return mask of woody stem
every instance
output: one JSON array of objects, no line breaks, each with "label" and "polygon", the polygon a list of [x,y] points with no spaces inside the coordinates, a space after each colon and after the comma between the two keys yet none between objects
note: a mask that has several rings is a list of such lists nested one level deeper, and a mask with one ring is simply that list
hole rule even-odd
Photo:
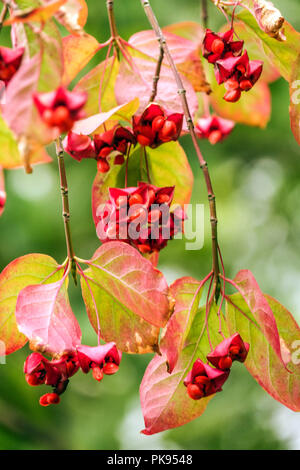
[{"label": "woody stem", "polygon": [[216,288],[215,298],[218,299],[219,293],[219,265],[218,250],[217,227],[217,218],[215,197],[207,164],[202,154],[198,144],[193,122],[186,96],[186,91],[171,54],[168,45],[159,25],[156,17],[152,9],[148,0],[141,0],[142,6],[144,7],[145,13],[152,27],[168,61],[176,82],[184,113],[187,124],[192,140],[204,177],[208,195],[210,213],[212,247],[212,261],[214,277],[214,284]]},{"label": "woody stem", "polygon": [[153,86],[151,94],[149,101],[150,103],[153,102],[157,94],[158,80],[159,82],[161,68],[163,60],[164,55],[164,51],[161,45],[160,46],[160,50],[158,59],[156,67],[155,74],[153,78]]},{"label": "woody stem", "polygon": [[114,0],[106,0],[106,4],[109,23],[112,41],[118,59],[119,61],[120,56],[119,43],[118,39],[119,37],[116,25],[115,17],[114,12]]},{"label": "woody stem", "polygon": [[207,28],[208,22],[208,9],[207,0],[202,0],[202,21],[204,28]]},{"label": "woody stem", "polygon": [[70,264],[72,272],[73,277],[76,285],[76,266],[74,258],[75,254],[74,253],[70,227],[70,214],[68,192],[68,186],[65,168],[64,157],[64,152],[60,138],[56,139],[56,152],[58,160],[59,173],[60,181],[60,185],[62,201],[62,212],[64,224],[67,250],[67,254]]}]

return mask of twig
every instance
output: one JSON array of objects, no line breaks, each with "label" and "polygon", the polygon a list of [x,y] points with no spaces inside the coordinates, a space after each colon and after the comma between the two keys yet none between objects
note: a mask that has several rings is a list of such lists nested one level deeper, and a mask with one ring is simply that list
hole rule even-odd
[{"label": "twig", "polygon": [[156,67],[155,74],[153,78],[153,86],[151,95],[149,101],[149,103],[153,102],[157,94],[158,80],[159,82],[161,68],[163,60],[164,55],[164,51],[161,45],[160,46],[160,50],[158,59]]},{"label": "twig", "polygon": [[170,52],[168,45],[148,0],[141,0],[141,3],[144,8],[147,17],[152,27],[168,61],[176,82],[185,117],[197,156],[199,160],[200,167],[203,172],[207,189],[210,211],[211,232],[212,244],[212,260],[214,276],[215,296],[216,301],[218,300],[219,290],[219,265],[218,252],[217,229],[217,219],[215,199],[207,164],[200,150],[195,132],[192,118],[186,96],[186,91],[184,88],[183,83]]},{"label": "twig", "polygon": [[71,271],[75,284],[77,284],[76,271],[76,264],[74,258],[75,254],[74,253],[70,227],[70,214],[68,194],[68,186],[65,168],[64,159],[64,152],[60,137],[56,141],[56,152],[58,160],[59,171],[60,181],[60,185],[62,200],[62,205],[63,211],[62,213],[64,222],[66,243],[67,249],[67,255],[70,263]]},{"label": "twig", "polygon": [[202,22],[205,29],[207,28],[208,24],[208,11],[207,0],[202,0]]}]

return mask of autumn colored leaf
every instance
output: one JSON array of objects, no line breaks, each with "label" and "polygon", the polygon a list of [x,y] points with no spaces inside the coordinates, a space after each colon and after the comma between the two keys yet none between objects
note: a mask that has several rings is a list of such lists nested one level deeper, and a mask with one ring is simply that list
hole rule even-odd
[{"label": "autumn colored leaf", "polygon": [[300,146],[300,87],[300,53],[291,78],[290,87],[290,106],[289,110],[290,116],[291,128],[295,138]]},{"label": "autumn colored leaf", "polygon": [[[169,142],[156,149],[147,149],[148,159],[152,183],[159,187],[175,185],[175,191],[173,203],[183,205],[189,203],[193,186],[193,174],[188,162],[187,157],[183,149],[178,142]],[[92,207],[94,220],[97,225],[98,219],[96,213],[99,206],[108,200],[108,187],[124,187],[125,175],[125,166],[114,165],[108,173],[102,175],[99,171],[95,178],[92,189]],[[147,181],[147,176],[145,162],[143,162],[142,171],[140,162],[142,149],[138,146],[134,152],[130,155],[128,167],[128,186],[137,186],[138,181]]]},{"label": "autumn colored leaf", "polygon": [[[140,395],[141,403],[145,424],[145,428],[142,432],[148,435],[154,434],[169,429],[183,425],[198,417],[205,411],[206,407],[212,396],[195,401],[189,397],[183,382],[196,359],[200,358],[201,360],[206,362],[206,355],[210,352],[210,348],[205,325],[205,307],[201,307],[198,311],[193,320],[185,340],[184,346],[180,353],[176,366],[171,374],[167,371],[167,358],[165,355],[161,356],[155,356],[150,363],[147,368],[140,387]],[[217,307],[213,305],[209,316],[208,323],[211,340],[214,347],[220,342],[220,335],[218,335],[218,324]],[[223,325],[223,332],[226,336],[227,332],[225,325]],[[167,326],[167,331],[170,324],[170,321]]]},{"label": "autumn colored leaf", "polygon": [[69,302],[67,290],[67,282],[64,278],[56,282],[45,284],[29,285],[20,291],[17,299],[16,310],[16,319],[19,330],[22,333],[29,339],[31,349],[48,354],[52,356],[58,356],[75,351],[77,346],[81,343],[81,331],[78,323],[71,309]]},{"label": "autumn colored leaf", "polygon": [[27,10],[15,11],[11,17],[4,22],[5,27],[14,23],[18,23],[39,22],[44,23],[55,14],[60,7],[65,4],[69,0],[55,0],[37,8],[29,9]]},{"label": "autumn colored leaf", "polygon": [[87,64],[100,48],[100,44],[98,42],[93,36],[87,34],[77,35],[73,34],[67,36],[63,38],[63,55],[64,71],[62,79],[62,84],[66,86],[74,79],[77,75]]},{"label": "autumn colored leaf", "polygon": [[245,364],[249,372],[266,391],[275,399],[294,411],[300,411],[300,377],[297,348],[299,348],[300,329],[290,312],[277,301],[268,295],[263,296],[275,318],[278,330],[281,350],[281,354],[287,364],[288,370],[283,366],[282,362],[274,350],[271,344],[241,295],[238,293],[230,296],[226,302],[226,318],[230,334],[238,333],[242,336],[243,340],[250,344],[250,350]]},{"label": "autumn colored leaf", "polygon": [[185,277],[177,280],[170,286],[170,296],[175,305],[173,313],[168,323],[167,329],[160,342],[160,349],[162,353],[164,353],[168,361],[168,368],[170,373],[172,372],[177,362],[184,345],[187,336],[190,330],[194,317],[197,312],[203,288],[203,282],[200,282],[190,277]]},{"label": "autumn colored leaf", "polygon": [[[135,315],[156,327],[162,327],[166,324],[169,314],[168,287],[164,276],[157,270],[152,265],[149,261],[144,259],[134,248],[125,243],[117,241],[105,243],[98,249],[91,260],[87,262],[88,270],[84,273],[96,284],[103,294],[110,302],[106,304],[109,309],[107,313],[110,317],[113,311],[117,317],[119,305],[131,315]],[[98,306],[103,315],[104,305],[101,301]],[[129,341],[128,336],[118,339],[123,341]],[[137,338],[131,338],[138,343]]]},{"label": "autumn colored leaf", "polygon": [[202,43],[204,35],[204,31],[202,26],[198,22],[188,21],[174,23],[163,28],[163,33],[171,33],[194,42],[197,46]]},{"label": "autumn colored leaf", "polygon": [[250,270],[241,270],[234,279],[234,281],[238,287],[252,314],[256,322],[260,327],[262,332],[278,357],[282,362],[285,366],[282,355],[279,335],[274,315],[267,301],[261,291],[258,284]]},{"label": "autumn colored leaf", "polygon": [[4,210],[6,201],[6,194],[5,187],[4,174],[3,170],[0,166],[0,216],[1,216]]},{"label": "autumn colored leaf", "polygon": [[74,88],[75,91],[85,91],[88,96],[87,102],[84,109],[88,117],[100,112],[107,112],[118,105],[114,92],[116,79],[119,71],[119,63],[116,58],[110,57],[107,61],[103,61],[82,78]]},{"label": "autumn colored leaf", "polygon": [[137,110],[139,106],[139,100],[140,99],[136,98],[131,101],[118,106],[105,113],[99,113],[82,120],[77,121],[74,125],[72,130],[76,133],[86,135],[94,134],[95,133],[99,133],[103,124],[110,120],[129,120],[129,116],[132,116]]},{"label": "autumn colored leaf", "polygon": [[18,329],[15,316],[15,311],[18,295],[22,289],[29,285],[40,284],[46,284],[61,279],[63,274],[55,260],[48,256],[39,254],[30,254],[17,259],[11,262],[0,274],[0,340],[4,342],[6,347],[6,354],[9,354],[23,347],[27,343],[27,339]]},{"label": "autumn colored leaf", "polygon": [[246,28],[255,33],[255,34],[260,41],[262,47],[269,59],[287,81],[290,81],[296,61],[297,61],[300,48],[300,33],[295,30],[286,20],[284,23],[284,29],[285,41],[280,42],[267,34],[261,29],[256,20],[248,11],[244,10],[236,16],[245,24]]},{"label": "autumn colored leaf", "polygon": [[[139,111],[142,112],[148,104],[153,86],[153,76],[155,75],[156,61],[144,55],[143,57],[136,56],[131,58],[134,64],[134,68],[123,59],[120,61],[120,70],[116,81],[115,90],[116,99],[119,104],[127,102],[135,97],[139,97],[140,101],[140,106]],[[163,64],[161,68],[155,101],[164,108],[167,112],[171,113],[182,112],[182,108],[180,100],[178,100],[178,93],[177,86],[172,75],[169,67]],[[192,115],[194,115],[198,107],[198,101],[196,93],[193,88],[192,84],[182,75],[183,82]]]},{"label": "autumn colored leaf", "polygon": [[[209,84],[207,83],[198,48],[193,41],[179,36],[168,31],[164,31],[165,37],[174,62],[175,62],[180,73],[188,79],[196,92],[209,92],[210,90]],[[147,55],[157,60],[159,56],[159,45],[155,35],[152,30],[137,32],[129,39],[129,43]],[[167,59],[164,59],[164,64],[168,65]]]}]

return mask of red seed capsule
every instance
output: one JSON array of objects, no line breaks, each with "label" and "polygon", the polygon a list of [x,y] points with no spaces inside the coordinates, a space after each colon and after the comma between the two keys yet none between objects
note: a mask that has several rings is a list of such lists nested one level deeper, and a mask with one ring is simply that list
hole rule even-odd
[{"label": "red seed capsule", "polygon": [[60,126],[65,123],[70,118],[70,114],[68,109],[64,106],[58,106],[53,112],[53,120],[56,126]]},{"label": "red seed capsule", "polygon": [[224,44],[222,40],[220,39],[215,39],[212,44],[211,49],[214,54],[222,55],[221,54],[223,53],[224,49]]},{"label": "red seed capsule", "polygon": [[240,83],[240,88],[244,91],[249,91],[253,86],[250,80],[242,80]]},{"label": "red seed capsule", "polygon": [[151,252],[151,248],[150,246],[145,244],[142,244],[137,246],[139,251],[144,254],[150,253]]},{"label": "red seed capsule", "polygon": [[152,124],[152,130],[155,132],[159,132],[163,127],[165,122],[165,118],[162,116],[157,116],[153,119]]},{"label": "red seed capsule", "polygon": [[164,141],[168,141],[177,134],[177,129],[175,123],[172,121],[165,121],[164,125],[160,132],[159,133],[159,139],[164,142]]},{"label": "red seed capsule", "polygon": [[112,362],[108,362],[110,363],[106,363],[103,368],[103,373],[107,375],[112,375],[116,373],[118,371],[119,367],[118,365]]},{"label": "red seed capsule", "polygon": [[104,173],[108,172],[110,168],[110,167],[107,161],[103,159],[99,159],[97,163],[97,168],[99,172]]},{"label": "red seed capsule", "polygon": [[170,197],[166,194],[159,194],[157,198],[157,203],[159,204],[168,203],[170,201]]},{"label": "red seed capsule", "polygon": [[221,358],[219,361],[218,365],[221,370],[223,370],[230,369],[232,365],[232,360],[228,355],[227,357]]},{"label": "red seed capsule", "polygon": [[40,385],[44,383],[44,379],[39,378],[37,375],[26,374],[25,377],[25,378],[27,382],[30,386],[36,386]]},{"label": "red seed capsule", "polygon": [[100,382],[103,378],[103,370],[98,366],[96,366],[92,368],[92,374],[94,379]]},{"label": "red seed capsule", "polygon": [[236,102],[240,99],[241,95],[241,92],[238,88],[237,90],[227,91],[224,96],[223,99],[228,102]]},{"label": "red seed capsule", "polygon": [[195,400],[198,400],[204,396],[204,394],[202,390],[195,384],[190,384],[187,386],[187,390],[189,397]]},{"label": "red seed capsule", "polygon": [[149,146],[151,142],[151,140],[147,137],[144,136],[140,134],[140,135],[137,136],[137,140],[140,145],[143,146]]},{"label": "red seed capsule", "polygon": [[142,204],[143,202],[143,198],[140,194],[136,193],[138,194],[134,194],[130,196],[129,201],[129,206],[132,206],[138,204]]},{"label": "red seed capsule", "polygon": [[219,130],[215,130],[211,132],[208,138],[209,142],[213,145],[214,145],[219,142],[222,138],[222,132]]},{"label": "red seed capsule", "polygon": [[113,151],[113,147],[104,147],[100,150],[99,155],[101,158],[105,158]]}]

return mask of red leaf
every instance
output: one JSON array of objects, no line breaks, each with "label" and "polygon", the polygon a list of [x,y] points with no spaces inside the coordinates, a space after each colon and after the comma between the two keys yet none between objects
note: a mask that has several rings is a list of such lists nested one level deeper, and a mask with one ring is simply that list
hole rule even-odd
[{"label": "red leaf", "polygon": [[254,318],[260,327],[264,335],[276,354],[285,367],[281,352],[280,339],[275,319],[271,309],[252,273],[248,270],[240,270],[234,280],[238,287],[240,292],[245,300]]},{"label": "red leaf", "polygon": [[4,173],[1,167],[0,168],[0,216],[1,216],[4,210],[5,205],[6,201],[5,183],[4,178]]},{"label": "red leaf", "polygon": [[71,309],[68,298],[65,278],[54,283],[50,284],[31,285],[24,288],[19,294],[16,307],[16,317],[19,329],[30,340],[31,346],[34,350],[45,352],[51,355],[61,355],[68,352],[74,351],[81,341],[81,333],[79,325]]}]

